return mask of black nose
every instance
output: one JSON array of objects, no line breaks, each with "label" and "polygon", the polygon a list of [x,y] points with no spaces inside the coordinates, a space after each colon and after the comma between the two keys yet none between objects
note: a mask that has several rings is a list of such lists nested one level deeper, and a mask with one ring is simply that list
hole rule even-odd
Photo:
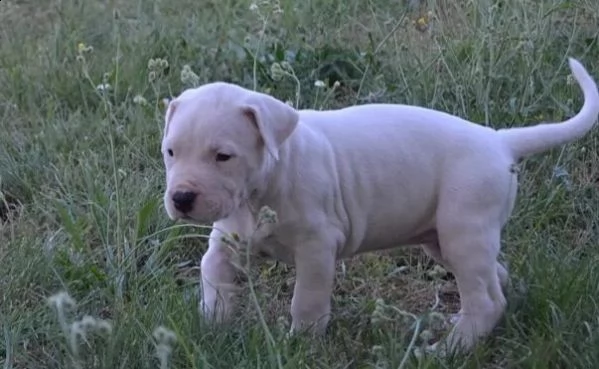
[{"label": "black nose", "polygon": [[186,213],[192,210],[194,201],[197,195],[196,193],[188,191],[184,192],[178,191],[173,194],[172,198],[175,208],[181,212]]}]

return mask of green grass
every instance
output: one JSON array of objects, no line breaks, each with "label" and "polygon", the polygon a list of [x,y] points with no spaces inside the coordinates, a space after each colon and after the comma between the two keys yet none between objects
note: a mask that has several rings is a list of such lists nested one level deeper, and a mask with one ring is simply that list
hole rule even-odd
[{"label": "green grass", "polygon": [[[361,256],[340,265],[330,330],[324,339],[286,338],[294,268],[266,262],[251,273],[272,342],[247,294],[243,296],[237,320],[222,328],[209,327],[197,314],[199,260],[206,246],[202,237],[208,230],[172,224],[161,205],[164,177],[160,148],[164,99],[195,83],[225,80],[266,91],[284,100],[299,101],[299,107],[329,108],[369,102],[392,102],[418,104],[442,110],[497,128],[563,119],[578,110],[583,99],[577,86],[568,84],[567,56],[575,56],[599,79],[599,7],[595,0],[497,1],[430,1],[425,10],[433,11],[429,31],[419,32],[412,23],[419,15],[407,12],[402,1],[383,0],[305,1],[280,0],[279,6],[259,4],[258,11],[250,11],[250,0],[165,1],[161,0],[62,1],[4,0],[0,2],[0,185],[2,205],[0,209],[0,358],[6,368],[160,368],[153,331],[163,325],[177,336],[167,363],[172,368],[422,368],[592,368],[599,360],[599,181],[599,129],[574,144],[531,158],[522,164],[518,205],[504,233],[503,251],[514,279],[527,287],[525,292],[513,293],[507,315],[492,337],[467,357],[451,360],[405,356],[417,326],[406,313],[414,314],[420,323],[415,346],[422,346],[425,335],[440,336],[449,328],[434,317],[457,312],[458,304],[454,279],[441,275],[417,248]],[[112,323],[110,333],[88,333],[87,341],[79,340],[77,353],[69,343],[69,324],[88,315]],[[64,290],[78,303],[61,321],[46,299]],[[295,77],[271,78],[272,64],[288,57]],[[331,87],[338,78],[342,84],[336,89],[315,87],[316,79]],[[185,64],[196,74],[180,79]],[[105,82],[112,87],[105,94],[95,88]],[[155,58],[166,59],[168,66],[150,63]],[[78,49],[81,42],[94,50]]]}]

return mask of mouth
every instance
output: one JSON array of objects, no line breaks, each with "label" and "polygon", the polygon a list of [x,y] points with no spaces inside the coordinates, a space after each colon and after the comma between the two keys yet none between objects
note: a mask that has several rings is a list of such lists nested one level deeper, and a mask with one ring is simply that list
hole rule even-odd
[{"label": "mouth", "polygon": [[231,209],[224,209],[216,205],[211,207],[212,203],[205,206],[205,211],[198,209],[197,206],[189,212],[184,212],[177,210],[171,203],[171,213],[173,216],[173,220],[197,225],[201,225],[213,223],[229,217],[240,204],[228,204],[235,207]]},{"label": "mouth", "polygon": [[204,217],[200,218],[191,216],[187,214],[182,214],[179,219],[184,222],[193,224],[198,225],[205,225],[214,223],[227,218],[232,214],[229,212],[224,212],[226,213],[221,213],[216,216],[208,217]]},{"label": "mouth", "polygon": [[203,225],[213,223],[218,220],[223,218],[213,219],[215,218],[200,218],[194,217],[188,214],[181,214],[178,219],[180,221],[187,224],[199,225]]},{"label": "mouth", "polygon": [[193,224],[201,223],[189,215],[185,214],[183,214],[178,218],[182,221],[186,223],[195,223]]}]

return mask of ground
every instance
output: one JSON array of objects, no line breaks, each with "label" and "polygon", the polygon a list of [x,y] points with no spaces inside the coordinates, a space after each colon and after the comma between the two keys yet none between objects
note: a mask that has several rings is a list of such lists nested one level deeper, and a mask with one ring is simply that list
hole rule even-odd
[{"label": "ground", "polygon": [[527,125],[569,117],[581,107],[582,95],[569,74],[566,57],[577,57],[599,80],[599,4],[593,0],[428,1],[415,8],[403,0],[292,1],[208,0],[203,1],[123,0],[4,0],[0,2],[0,219],[0,356],[5,368],[449,368],[591,368],[599,361],[599,250],[599,126],[580,141],[524,161],[520,166],[520,190],[516,209],[504,232],[502,258],[508,263],[514,280],[508,312],[498,329],[469,356],[445,359],[415,356],[414,350],[447,332],[447,319],[459,307],[454,280],[415,248],[368,254],[340,264],[333,303],[334,317],[327,335],[323,339],[286,338],[294,268],[266,261],[252,268],[253,293],[245,288],[235,322],[217,329],[204,323],[197,314],[199,259],[206,248],[207,227],[190,227],[170,222],[161,204],[165,176],[159,151],[164,111],[163,100],[187,87],[221,79],[268,92],[299,107],[326,108],[377,101],[417,104],[449,112],[495,128]]}]

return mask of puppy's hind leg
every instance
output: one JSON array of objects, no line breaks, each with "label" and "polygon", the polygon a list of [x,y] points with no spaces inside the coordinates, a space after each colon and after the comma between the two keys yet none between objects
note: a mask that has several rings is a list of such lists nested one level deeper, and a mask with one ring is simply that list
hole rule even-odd
[{"label": "puppy's hind leg", "polygon": [[500,244],[500,228],[489,227],[489,223],[472,218],[462,218],[448,217],[438,225],[439,237],[443,258],[455,276],[460,296],[461,308],[454,327],[447,338],[448,350],[460,349],[467,351],[473,348],[479,338],[489,335],[499,321],[503,314],[507,303],[501,286],[500,275],[505,275],[498,268],[497,258]]},{"label": "puppy's hind leg", "polygon": [[[443,257],[440,246],[438,240],[437,241],[428,243],[422,245],[424,252],[434,261],[445,268],[449,272],[453,274],[455,273],[451,270],[451,267],[448,263]],[[501,262],[497,261],[496,265],[498,277],[501,285],[505,293],[509,283],[509,272]]]},{"label": "puppy's hind leg", "polygon": [[[424,252],[435,262],[443,267],[447,271],[455,275],[455,274],[448,262],[443,257],[440,246],[438,240],[433,242],[422,245]],[[496,263],[497,273],[500,283],[504,293],[506,293],[509,281],[509,276],[508,272],[504,266],[498,261]],[[460,310],[457,314],[453,314],[450,318],[450,323],[455,324],[463,313],[463,310]]]}]

